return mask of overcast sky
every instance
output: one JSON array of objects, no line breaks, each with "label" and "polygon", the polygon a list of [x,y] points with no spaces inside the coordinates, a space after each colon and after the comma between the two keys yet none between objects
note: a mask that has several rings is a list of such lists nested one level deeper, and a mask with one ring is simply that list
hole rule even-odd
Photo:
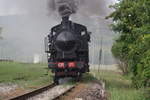
[{"label": "overcast sky", "polygon": [[[12,55],[13,55],[19,58],[16,59],[22,59],[26,57],[29,60],[28,58],[30,55],[30,61],[35,53],[42,54],[44,53],[44,46],[43,41],[44,37],[48,34],[51,27],[59,23],[60,23],[60,19],[56,13],[52,12],[48,9],[48,0],[0,0],[0,27],[4,28],[2,33],[4,38],[4,40],[0,42],[5,46],[7,50],[5,50],[5,48],[0,45],[0,48],[3,48],[4,50],[0,49],[0,57],[3,53],[4,57],[7,53],[7,56]],[[98,34],[104,34],[105,39],[104,43],[109,45],[109,49],[111,48],[112,40],[113,39],[112,34],[113,34],[108,28],[109,21],[105,20],[104,18],[112,11],[108,6],[114,3],[115,0],[84,0],[87,2],[82,6],[81,6],[75,15],[72,15],[72,20],[73,20],[80,23],[85,25],[88,27],[89,31],[93,32],[92,37],[92,49],[95,44],[96,47],[99,46],[99,39],[98,41],[100,35]],[[99,48],[100,47],[96,48],[98,53]],[[108,53],[107,51],[107,55],[109,53],[110,55],[110,49]],[[89,52],[92,54],[93,50]],[[97,59],[98,57],[94,58]],[[94,55],[97,56],[97,54]],[[107,57],[110,58],[110,56]],[[94,61],[97,62],[97,60]]]},{"label": "overcast sky", "polygon": [[42,6],[46,4],[47,0],[0,0],[0,16],[15,15],[19,15],[33,13],[46,13],[46,10],[47,6]]}]

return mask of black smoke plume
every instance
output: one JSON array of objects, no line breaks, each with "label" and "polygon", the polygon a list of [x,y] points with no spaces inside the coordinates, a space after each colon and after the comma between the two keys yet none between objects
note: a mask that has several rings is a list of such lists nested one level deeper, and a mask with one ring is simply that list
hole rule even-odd
[{"label": "black smoke plume", "polygon": [[70,16],[71,14],[75,14],[77,12],[79,5],[83,3],[85,1],[83,0],[49,0],[49,8],[53,11],[58,11],[60,15],[60,16],[64,17],[65,16]]}]

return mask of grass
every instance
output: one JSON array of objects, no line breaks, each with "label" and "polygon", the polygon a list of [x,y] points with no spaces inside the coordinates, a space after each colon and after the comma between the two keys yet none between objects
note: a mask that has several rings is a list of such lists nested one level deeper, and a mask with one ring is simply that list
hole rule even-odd
[{"label": "grass", "polygon": [[[52,82],[52,75],[50,72],[49,75],[45,75],[47,70],[47,65],[41,64],[27,64],[12,62],[0,62],[0,83],[12,83],[17,84],[22,87],[29,89],[33,89],[37,87],[37,88],[44,85],[48,84]],[[97,70],[92,70],[90,74],[85,74],[82,81],[86,83],[95,80],[101,80],[105,81],[108,94],[109,100],[150,100],[150,99],[145,99],[143,95],[143,91],[142,89],[136,90],[136,89],[132,87],[131,80],[127,77],[121,75],[120,73],[112,71],[105,70],[101,70],[99,73]],[[148,95],[149,97],[149,92]]]},{"label": "grass", "polygon": [[148,100],[150,99],[145,99],[145,97],[144,97],[142,89],[136,90],[136,89],[132,87],[131,80],[128,78],[121,75],[120,73],[112,71],[101,70],[100,72],[95,71],[97,70],[92,70],[92,72],[91,72],[97,79],[105,81],[106,85],[106,89],[108,93],[109,100]]},{"label": "grass", "polygon": [[47,70],[47,66],[43,64],[29,64],[13,62],[0,62],[0,83],[12,83],[17,84],[26,88],[37,87],[48,84],[53,81],[52,80],[51,73],[48,74],[50,75],[45,75]]}]

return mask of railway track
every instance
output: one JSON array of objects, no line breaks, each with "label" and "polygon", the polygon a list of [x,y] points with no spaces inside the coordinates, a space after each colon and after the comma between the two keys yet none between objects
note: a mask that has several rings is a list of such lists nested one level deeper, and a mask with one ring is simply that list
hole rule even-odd
[{"label": "railway track", "polygon": [[63,93],[59,95],[52,99],[53,100],[58,100],[63,96],[67,94],[69,92],[77,86],[72,86],[71,88],[67,90]]},{"label": "railway track", "polygon": [[56,86],[53,82],[52,84],[45,86],[41,88],[35,90],[31,92],[26,93],[21,95],[10,98],[7,100],[26,100],[39,94],[44,92],[45,91],[46,91]]},{"label": "railway track", "polygon": [[[57,85],[53,83],[53,84],[48,85],[41,88],[35,90],[31,92],[30,92],[20,95],[13,97],[12,97],[6,100],[36,100],[36,98],[33,98],[47,91],[49,91],[55,87],[57,86],[59,85]],[[63,96],[73,89],[73,87],[74,89],[76,85],[72,85],[74,86],[71,86],[67,89],[61,93],[57,95],[56,95],[52,98],[48,99],[51,100],[59,100],[59,98]]]}]

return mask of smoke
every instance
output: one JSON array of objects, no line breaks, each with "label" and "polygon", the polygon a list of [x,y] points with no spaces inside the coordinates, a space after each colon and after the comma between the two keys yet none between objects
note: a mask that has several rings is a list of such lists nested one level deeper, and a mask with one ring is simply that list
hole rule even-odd
[{"label": "smoke", "polygon": [[82,15],[87,16],[95,15],[100,16],[106,16],[112,11],[107,7],[115,2],[113,1],[115,0],[48,0],[49,12],[51,13],[58,12],[60,16],[69,16],[69,15],[78,13],[78,17],[79,15],[84,16]]},{"label": "smoke", "polygon": [[84,1],[85,0],[49,0],[49,4],[48,2],[50,10],[51,11],[55,11],[59,12],[60,16],[64,17],[65,16],[70,16],[71,14],[75,14],[77,11],[79,7]]}]

